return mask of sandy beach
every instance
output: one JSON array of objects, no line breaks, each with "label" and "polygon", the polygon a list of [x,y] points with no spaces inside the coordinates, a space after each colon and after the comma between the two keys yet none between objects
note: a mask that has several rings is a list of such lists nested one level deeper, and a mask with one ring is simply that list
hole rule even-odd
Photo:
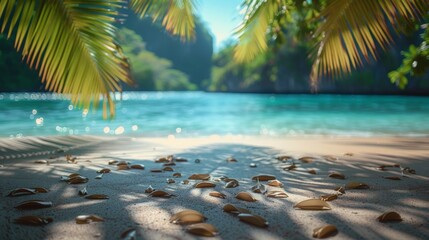
[{"label": "sandy beach", "polygon": [[[188,138],[181,139],[79,136],[59,136],[55,137],[31,137],[16,139],[0,139],[0,239],[118,239],[125,230],[132,228],[137,230],[138,239],[195,239],[202,238],[185,232],[186,227],[168,222],[171,216],[184,209],[192,209],[202,212],[207,218],[206,222],[214,225],[220,233],[212,239],[312,239],[313,229],[328,224],[336,225],[338,232],[332,239],[429,239],[429,138],[388,137],[383,138],[331,137],[301,137],[279,138],[226,137]],[[353,181],[367,183],[370,189],[351,189],[337,199],[329,202],[332,210],[316,211],[294,209],[294,205],[304,200],[334,193],[334,189]],[[281,199],[269,198],[261,194],[251,192],[251,187],[256,184],[250,179],[257,174],[271,174],[284,184],[283,189],[269,186],[269,190],[284,190],[290,197]],[[209,173],[213,181],[222,175],[237,179],[240,185],[235,188],[225,188],[223,182],[216,182],[216,188],[194,188],[194,179],[188,184],[180,183],[194,173]],[[254,214],[264,217],[269,223],[268,228],[259,228],[240,221],[235,215],[223,211],[223,206],[228,203],[246,208]],[[24,215],[39,215],[53,218],[53,222],[43,226],[26,226],[13,223],[15,219]],[[172,166],[173,172],[167,171],[156,173],[149,170],[162,168],[162,163],[154,163],[156,158],[172,154],[189,160]],[[35,199],[52,201],[53,207],[34,210],[19,210],[14,207],[23,201]],[[12,189],[24,187],[44,187],[50,192],[16,197],[6,196]],[[146,166],[144,170],[137,169],[118,171],[115,165],[107,165],[110,160],[125,161]],[[402,216],[403,222],[381,223],[375,219],[386,211],[396,211]],[[104,218],[104,222],[85,224],[75,224],[75,217],[84,214],[94,214]],[[157,189],[168,191],[176,196],[168,199],[149,197],[144,191],[150,185]],[[59,179],[72,173],[78,173],[89,178],[88,183],[72,185]],[[78,191],[87,185],[88,194],[105,194],[110,197],[106,200],[88,200],[78,195]],[[381,165],[394,165],[413,168],[417,173],[402,176],[399,167],[390,167],[383,171],[376,169]],[[297,168],[290,171],[284,170],[292,161],[282,162],[274,157],[282,155],[294,156]],[[240,191],[250,192],[257,202],[247,202],[236,199],[235,195]],[[94,179],[102,167],[113,170],[101,179]],[[166,179],[171,178],[175,171],[183,175],[175,183],[167,184]],[[335,179],[327,176],[334,171],[344,174],[345,179]],[[225,199],[208,196],[214,190],[225,193]],[[315,157],[311,163],[304,163],[296,159],[305,156]],[[75,163],[67,163],[65,154],[77,157]],[[226,162],[227,157],[235,157],[238,162]],[[382,177],[397,176],[402,180],[391,180]],[[35,160],[47,160],[49,164],[37,164]],[[258,167],[250,168],[249,163],[255,163]],[[308,174],[312,168],[317,174]]]}]

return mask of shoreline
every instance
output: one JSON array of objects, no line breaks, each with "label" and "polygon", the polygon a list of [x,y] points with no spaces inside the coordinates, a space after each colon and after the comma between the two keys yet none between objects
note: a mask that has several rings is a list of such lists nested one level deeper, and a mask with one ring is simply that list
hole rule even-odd
[{"label": "shoreline", "polygon": [[[244,137],[240,139],[184,138],[169,139],[162,138],[103,137],[82,135],[78,136],[62,136],[28,137],[17,139],[0,138],[0,204],[0,230],[5,238],[28,239],[118,239],[122,232],[129,228],[135,228],[142,239],[199,239],[187,233],[182,226],[169,223],[170,215],[184,209],[200,210],[207,218],[206,222],[215,225],[220,234],[213,239],[312,239],[312,230],[325,224],[334,224],[340,232],[331,239],[427,239],[429,235],[429,138],[403,137],[341,138],[307,138],[303,137],[281,138]],[[293,209],[294,205],[303,200],[333,193],[333,189],[352,181],[365,182],[371,189],[359,190],[349,190],[337,199],[329,203],[332,209],[325,211],[308,211]],[[283,188],[268,188],[286,192],[290,197],[283,199],[274,199],[249,191],[254,184],[249,178],[262,173],[274,175],[284,184]],[[238,180],[241,184],[236,188],[226,188],[218,181],[215,188],[201,189],[179,183],[193,173],[208,173],[214,178],[224,175]],[[253,213],[263,217],[270,223],[267,229],[259,228],[239,221],[236,216],[223,212],[222,207],[228,203],[247,208]],[[183,175],[173,184],[167,184],[165,179],[170,178],[173,172],[151,173],[151,169],[163,167],[153,159],[170,154],[186,158],[189,162],[179,163],[172,168]],[[52,217],[55,221],[42,227],[31,227],[14,224],[12,220],[20,216],[33,214]],[[55,206],[50,208],[20,211],[13,208],[17,203],[31,199],[51,200]],[[9,191],[19,187],[46,187],[49,193],[18,197],[5,197]],[[106,164],[110,160],[122,160],[145,165],[145,170],[116,171],[116,166]],[[81,185],[70,185],[59,181],[60,177],[75,172],[90,178],[89,183]],[[150,198],[143,192],[149,185],[173,193],[178,197],[168,199]],[[399,223],[379,223],[375,219],[385,211],[398,211],[404,220]],[[104,223],[76,224],[73,219],[79,214],[96,214],[106,219]],[[385,171],[376,170],[377,166],[397,164],[415,169],[417,173],[403,178],[397,168],[390,168]],[[87,200],[77,195],[77,190],[87,185],[89,194],[108,194],[109,200]],[[295,171],[282,170],[291,163],[284,163],[274,158],[283,154],[293,156],[298,167]],[[233,197],[240,191],[250,192],[257,202],[243,202]],[[96,171],[102,168],[110,168],[112,172],[104,175],[102,180],[95,180]],[[207,194],[214,189],[227,195],[226,199],[217,199]],[[340,172],[346,176],[345,180],[329,178],[329,173],[334,171]],[[65,153],[77,157],[77,164],[66,163]],[[315,157],[312,163],[302,163],[297,159],[304,156]],[[235,157],[239,162],[233,163],[224,161],[229,156]],[[387,180],[385,176],[399,176],[401,181]],[[50,164],[35,164],[34,160],[47,160]],[[337,158],[333,160],[324,159],[326,154]],[[318,174],[307,174],[308,169],[314,169]],[[258,167],[250,168],[249,163],[255,163]],[[193,162],[197,157],[202,163]]]},{"label": "shoreline", "polygon": [[[276,95],[335,95],[362,96],[393,96],[416,97],[429,97],[429,93],[427,92],[416,91],[412,92],[404,92],[403,90],[396,92],[397,91],[383,92],[375,92],[369,91],[357,92],[353,91],[347,92],[331,92],[333,91],[319,92],[315,93],[310,91],[280,92],[280,91],[267,92],[249,91],[213,91],[201,90],[167,91],[137,91],[123,91],[123,94],[130,93],[185,93],[183,92],[192,93],[209,93],[216,94],[243,94]],[[29,92],[25,91],[21,92],[13,91],[7,92],[0,92],[0,95],[9,95],[14,94],[18,95],[22,94],[51,95],[61,96],[63,100],[68,100],[71,98],[65,94],[61,94],[47,91],[41,91]],[[120,98],[120,93],[116,93],[117,98]]]},{"label": "shoreline", "polygon": [[[110,135],[106,136],[90,135],[49,136],[30,136],[15,138],[0,137],[0,160],[5,159],[7,155],[13,154],[17,155],[21,153],[22,157],[33,157],[42,155],[55,154],[58,149],[62,151],[71,151],[95,145],[99,145],[105,142],[118,142],[122,144],[144,142],[153,143],[167,146],[174,150],[180,150],[184,148],[196,147],[207,144],[243,144],[253,146],[262,146],[274,148],[285,153],[290,152],[303,152],[309,154],[332,154],[340,155],[345,152],[349,152],[353,151],[358,152],[362,150],[362,146],[381,149],[382,148],[389,149],[392,154],[399,151],[396,147],[406,143],[406,150],[423,151],[427,150],[421,146],[429,146],[429,137],[391,136],[358,137],[354,136],[319,136],[313,135],[282,137],[262,137],[235,135],[218,136],[220,135],[201,137],[150,137],[120,136]],[[39,155],[27,155],[38,151]],[[131,148],[136,147],[131,145],[126,147]],[[308,149],[309,144],[314,149]],[[332,150],[326,146],[334,147]],[[411,145],[415,143],[415,148]]]}]

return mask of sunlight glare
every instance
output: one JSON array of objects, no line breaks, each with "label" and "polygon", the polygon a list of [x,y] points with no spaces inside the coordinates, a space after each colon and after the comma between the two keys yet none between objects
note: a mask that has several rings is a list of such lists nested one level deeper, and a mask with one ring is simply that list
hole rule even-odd
[{"label": "sunlight glare", "polygon": [[37,118],[35,121],[38,126],[44,125],[43,124],[44,120],[43,117],[39,117],[41,118]]},{"label": "sunlight glare", "polygon": [[103,131],[106,135],[107,134],[110,132],[110,127],[106,126],[107,127],[104,127]]},{"label": "sunlight glare", "polygon": [[175,136],[171,134],[169,135],[168,135],[167,139],[170,140],[175,140]]},{"label": "sunlight glare", "polygon": [[88,113],[88,109],[84,109],[82,113],[82,117],[86,117]]},{"label": "sunlight glare", "polygon": [[123,134],[125,130],[123,126],[119,126],[119,127],[115,129],[115,134],[118,135]]}]

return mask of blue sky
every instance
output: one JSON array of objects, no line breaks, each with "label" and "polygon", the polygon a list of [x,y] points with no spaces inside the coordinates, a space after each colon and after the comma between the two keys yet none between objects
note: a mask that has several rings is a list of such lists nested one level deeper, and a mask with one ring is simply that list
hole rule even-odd
[{"label": "blue sky", "polygon": [[197,2],[197,11],[210,30],[214,38],[214,45],[215,51],[219,49],[224,41],[231,37],[233,31],[237,27],[241,20],[241,16],[239,14],[239,10],[238,8],[242,2],[242,0],[201,0]]}]

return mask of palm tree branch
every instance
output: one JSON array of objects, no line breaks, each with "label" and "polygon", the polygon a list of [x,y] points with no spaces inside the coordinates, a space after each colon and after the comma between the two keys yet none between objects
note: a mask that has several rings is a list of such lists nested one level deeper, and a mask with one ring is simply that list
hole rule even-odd
[{"label": "palm tree branch", "polygon": [[195,27],[194,13],[196,7],[194,1],[190,0],[130,0],[130,6],[138,16],[142,18],[146,16],[150,17],[155,21],[162,18],[162,24],[166,29],[168,31],[174,35],[178,35],[183,39],[193,39],[195,35],[194,31]]},{"label": "palm tree branch", "polygon": [[267,40],[266,36],[267,31],[274,21],[275,17],[279,14],[284,14],[287,5],[286,1],[280,0],[268,0],[264,1],[254,0],[247,0],[242,3],[244,14],[244,21],[237,29],[235,33],[238,37],[239,42],[234,50],[234,58],[240,62],[251,60],[259,53],[264,52],[267,48]]},{"label": "palm tree branch", "polygon": [[323,20],[314,36],[320,40],[317,46],[313,51],[315,58],[310,78],[313,87],[317,87],[317,82],[321,75],[330,75],[337,76],[343,73],[347,73],[363,64],[363,60],[367,61],[378,58],[376,49],[380,47],[383,49],[387,48],[392,42],[390,28],[395,26],[398,18],[403,18],[411,21],[420,18],[429,8],[429,2],[422,0],[387,0],[383,1],[361,0],[336,0],[330,2],[320,14]]},{"label": "palm tree branch", "polygon": [[[125,1],[119,0],[105,1],[89,0],[84,2],[77,0],[65,0],[63,1],[42,1],[33,6],[33,10],[29,7],[25,8],[24,5],[20,5],[22,1],[7,1],[13,6],[12,11],[9,5],[5,14],[0,16],[3,21],[3,25],[12,17],[12,21],[7,24],[10,30],[16,31],[15,46],[20,51],[22,47],[22,53],[28,64],[38,70],[40,75],[48,90],[66,94],[70,94],[72,102],[87,109],[92,105],[97,106],[101,95],[110,106],[110,116],[114,115],[114,105],[109,92],[121,91],[119,82],[132,83],[127,62],[115,45],[115,29],[113,25],[119,13],[114,10],[122,6]],[[20,21],[13,20],[19,12],[20,16]],[[20,22],[19,26],[15,29],[15,22]],[[7,29],[2,27],[2,32]],[[106,111],[102,115],[107,116]]]}]

